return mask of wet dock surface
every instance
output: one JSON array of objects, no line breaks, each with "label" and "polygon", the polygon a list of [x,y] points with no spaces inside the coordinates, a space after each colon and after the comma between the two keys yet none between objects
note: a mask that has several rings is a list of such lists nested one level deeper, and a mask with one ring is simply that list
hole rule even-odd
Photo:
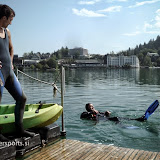
[{"label": "wet dock surface", "polygon": [[53,144],[49,144],[32,154],[28,153],[29,154],[24,155],[23,159],[28,160],[36,159],[37,160],[106,160],[112,159],[119,160],[160,160],[160,152],[156,152],[146,151],[142,150],[125,148],[107,145],[89,143],[76,140],[64,139],[62,139]]}]

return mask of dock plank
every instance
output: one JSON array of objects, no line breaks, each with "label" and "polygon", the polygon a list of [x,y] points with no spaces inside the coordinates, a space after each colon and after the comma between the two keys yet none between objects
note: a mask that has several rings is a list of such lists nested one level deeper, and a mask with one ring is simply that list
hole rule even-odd
[{"label": "dock plank", "polygon": [[64,144],[57,149],[59,150],[53,150],[51,147],[51,155],[50,153],[48,157],[47,155],[47,160],[52,159],[59,159],[63,158],[64,159],[66,155],[66,153],[69,153],[71,149],[72,150],[73,150],[77,147],[75,146],[79,146],[79,144],[76,140],[74,143],[66,143],[67,141],[64,143],[62,143]]},{"label": "dock plank", "polygon": [[160,160],[160,152],[159,152],[156,157],[155,160]]},{"label": "dock plank", "polygon": [[147,156],[149,152],[148,151],[144,151],[143,154],[140,155],[139,159],[143,159],[144,160]]},{"label": "dock plank", "polygon": [[83,154],[82,153],[85,149],[86,148],[90,147],[89,146],[89,144],[87,143],[77,143],[77,145],[73,148],[68,148],[70,149],[66,150],[65,155],[63,152],[61,156],[61,157],[63,160],[74,159],[74,157],[77,157],[81,155],[79,154]]},{"label": "dock plank", "polygon": [[102,155],[101,154],[104,148],[105,147],[98,144],[94,144],[93,147],[90,147],[88,152],[86,153],[88,154],[85,154],[82,156],[80,160],[84,160],[82,159],[89,160],[93,160],[91,159],[95,160],[98,155]]},{"label": "dock plank", "polygon": [[[100,150],[100,152],[97,156],[96,154],[95,160],[103,159],[101,158],[104,157],[106,154],[107,153],[103,151],[108,150],[112,149],[110,147],[109,145],[108,145],[103,145]],[[109,148],[110,148],[110,149],[109,149]]]},{"label": "dock plank", "polygon": [[144,159],[145,160],[150,160],[150,158],[152,154],[153,153],[149,151]]},{"label": "dock plank", "polygon": [[[42,157],[46,155],[45,154],[46,148],[44,148],[46,147],[42,148],[39,150],[40,151],[33,154],[25,156],[26,158],[24,159],[31,160],[32,160],[34,156],[36,159],[40,159],[44,158]],[[54,144],[53,147],[53,149],[56,148],[57,145],[60,145],[62,144],[62,141],[58,141],[55,146]],[[47,152],[49,151],[49,145],[48,147],[48,151]]]},{"label": "dock plank", "polygon": [[118,147],[111,146],[107,149],[109,150],[105,150],[104,155],[105,156],[101,157],[102,160],[109,159],[109,157],[111,157],[114,152]]},{"label": "dock plank", "polygon": [[120,147],[112,146],[108,145],[96,144],[85,142],[78,141],[78,140],[63,139],[53,144],[49,144],[44,147],[45,148],[40,149],[35,153],[27,156],[22,159],[29,160],[35,159],[38,160],[160,160],[160,152],[155,152],[140,150],[136,149],[132,149]]},{"label": "dock plank", "polygon": [[129,151],[126,155],[125,153],[123,160],[130,160],[135,159],[135,157],[139,151],[139,150],[136,149],[135,151],[133,148],[133,151]]},{"label": "dock plank", "polygon": [[[72,160],[76,160],[83,159],[81,160],[86,159],[87,159],[87,157],[90,159],[92,158],[92,152],[93,154],[92,150],[95,150],[94,146],[92,149],[91,146],[87,146],[89,147],[85,148],[85,150],[82,150],[81,153],[79,153],[73,156],[75,157],[72,157]],[[83,158],[84,157],[86,158]],[[89,158],[89,157],[90,157],[91,158]]]},{"label": "dock plank", "polygon": [[144,152],[144,150],[139,150],[134,158],[135,159],[139,159],[139,158]]},{"label": "dock plank", "polygon": [[120,147],[119,149],[112,159],[116,159],[115,158],[118,160],[120,160],[124,157],[124,153],[127,154],[131,149],[122,148]]},{"label": "dock plank", "polygon": [[92,154],[92,158],[88,155],[86,156],[88,157],[82,157],[82,159],[81,160],[85,159],[86,160],[91,160],[89,159],[93,160],[92,159],[94,160],[98,158],[97,157],[103,153],[104,146],[100,146],[100,147],[95,145],[94,150],[91,150],[91,152],[87,154],[90,154],[91,153]]},{"label": "dock plank", "polygon": [[63,143],[63,147],[60,147],[59,152],[55,153],[52,151],[54,153],[52,154],[48,157],[47,156],[48,160],[51,159],[57,159],[55,160],[59,159],[63,159],[64,160],[68,158],[66,157],[70,157],[71,158],[72,150],[73,152],[78,151],[77,148],[80,147],[79,141],[75,141],[74,145],[71,145],[71,143],[68,143],[71,141],[65,141],[65,143]]},{"label": "dock plank", "polygon": [[[88,158],[91,159],[91,157],[94,151],[96,151],[96,149],[94,147],[88,146],[89,147],[82,151],[81,153],[79,153],[72,158],[74,159],[74,158],[78,160],[80,160],[80,159],[83,160],[83,159],[88,159]],[[90,158],[89,157],[90,157]]]},{"label": "dock plank", "polygon": [[75,141],[69,141],[66,145],[66,141],[62,141],[64,140],[60,141],[56,143],[53,145],[48,145],[48,146],[41,149],[40,152],[36,153],[37,154],[32,155],[28,158],[26,159],[28,160],[32,160],[33,158],[38,159],[42,159],[50,157],[53,153],[54,155],[59,154],[59,151],[62,151],[66,149],[72,147],[70,146],[74,147],[74,145],[77,145],[75,144],[79,142]]}]

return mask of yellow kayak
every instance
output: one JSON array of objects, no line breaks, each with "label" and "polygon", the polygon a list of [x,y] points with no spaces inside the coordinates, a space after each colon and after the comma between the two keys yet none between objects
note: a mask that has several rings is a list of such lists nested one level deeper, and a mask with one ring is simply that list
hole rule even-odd
[{"label": "yellow kayak", "polygon": [[[23,118],[23,123],[24,129],[28,129],[34,127],[43,127],[53,123],[59,118],[62,113],[63,107],[57,104],[42,104],[40,107],[40,104],[27,104],[25,108],[25,110]],[[14,122],[15,122],[14,112],[15,104],[14,105],[10,104],[11,105],[0,105],[0,129],[2,133],[10,133],[15,131],[15,126]]]}]

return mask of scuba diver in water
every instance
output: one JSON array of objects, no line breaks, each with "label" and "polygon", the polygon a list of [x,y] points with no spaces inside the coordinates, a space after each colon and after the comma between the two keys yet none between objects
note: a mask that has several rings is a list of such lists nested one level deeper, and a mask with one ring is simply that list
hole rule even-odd
[{"label": "scuba diver in water", "polygon": [[84,112],[82,113],[80,118],[83,119],[88,119],[97,121],[101,119],[110,120],[118,122],[119,121],[118,117],[110,117],[111,112],[110,111],[100,112],[94,108],[93,104],[89,103],[88,102],[85,106],[87,112]]},{"label": "scuba diver in water", "polygon": [[111,113],[110,111],[100,112],[94,108],[93,104],[89,103],[88,102],[85,106],[85,107],[87,111],[88,112],[83,112],[83,114],[81,114],[81,118],[85,118],[86,117],[88,119],[97,120],[97,116],[105,117],[103,116],[108,117],[109,117]]},{"label": "scuba diver in water", "polygon": [[155,100],[149,107],[146,111],[144,115],[138,118],[133,119],[129,118],[124,118],[114,117],[110,117],[111,112],[110,111],[100,112],[94,108],[93,104],[89,103],[88,102],[85,106],[87,112],[83,112],[80,117],[82,119],[87,119],[96,121],[103,120],[108,120],[118,122],[120,122],[120,119],[132,120],[143,121],[147,120],[151,114],[155,111],[159,104],[158,100]]}]

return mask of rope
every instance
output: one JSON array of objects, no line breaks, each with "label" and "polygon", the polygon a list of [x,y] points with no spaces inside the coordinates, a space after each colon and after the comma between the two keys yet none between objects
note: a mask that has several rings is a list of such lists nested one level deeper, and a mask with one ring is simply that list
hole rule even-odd
[{"label": "rope", "polygon": [[17,69],[17,71],[26,76],[41,83],[47,84],[53,86],[54,94],[56,90],[60,93],[61,93],[58,89],[55,83],[56,83],[56,81],[57,81],[60,74],[59,74],[55,82],[53,83],[46,82],[33,77]]}]

